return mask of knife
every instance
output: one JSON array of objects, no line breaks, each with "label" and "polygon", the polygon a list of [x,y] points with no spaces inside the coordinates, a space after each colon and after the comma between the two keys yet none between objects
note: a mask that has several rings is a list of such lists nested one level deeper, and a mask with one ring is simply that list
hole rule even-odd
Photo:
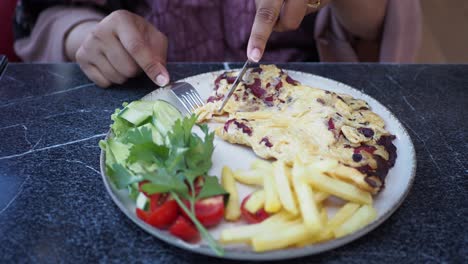
[{"label": "knife", "polygon": [[251,62],[250,60],[247,60],[241,70],[234,82],[229,91],[227,95],[224,99],[221,106],[218,110],[220,113],[236,89],[239,83],[242,79],[247,69]]}]

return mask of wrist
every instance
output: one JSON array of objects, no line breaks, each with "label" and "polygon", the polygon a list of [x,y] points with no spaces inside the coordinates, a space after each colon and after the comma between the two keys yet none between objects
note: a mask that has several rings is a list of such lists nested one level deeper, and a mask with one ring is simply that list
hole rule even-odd
[{"label": "wrist", "polygon": [[75,56],[76,52],[81,45],[85,38],[85,36],[89,34],[95,27],[100,21],[94,20],[88,20],[82,22],[75,25],[70,29],[68,31],[65,35],[64,40],[64,52],[67,60],[72,61],[76,61]]}]

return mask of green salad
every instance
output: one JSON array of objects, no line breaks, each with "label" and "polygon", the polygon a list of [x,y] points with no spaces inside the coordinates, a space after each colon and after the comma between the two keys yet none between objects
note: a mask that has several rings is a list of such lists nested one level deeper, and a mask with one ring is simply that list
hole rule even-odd
[{"label": "green salad", "polygon": [[[218,219],[219,212],[207,215],[208,208],[213,211],[213,205],[221,206],[224,213],[224,204],[228,198],[228,194],[219,183],[217,177],[208,175],[208,172],[212,166],[212,161],[214,133],[209,131],[207,124],[200,125],[196,124],[197,116],[183,117],[179,111],[167,102],[160,100],[155,101],[135,101],[129,104],[124,103],[122,109],[117,109],[111,117],[113,121],[111,127],[112,135],[100,142],[100,146],[105,152],[106,174],[114,185],[120,189],[127,188],[130,196],[137,204],[136,215],[149,224],[161,229],[169,229],[170,233],[188,241],[193,241],[198,233],[205,239],[213,250],[219,255],[223,255],[223,249],[208,232],[206,227],[219,223],[223,217]],[[192,131],[196,125],[200,128],[202,137]]]}]

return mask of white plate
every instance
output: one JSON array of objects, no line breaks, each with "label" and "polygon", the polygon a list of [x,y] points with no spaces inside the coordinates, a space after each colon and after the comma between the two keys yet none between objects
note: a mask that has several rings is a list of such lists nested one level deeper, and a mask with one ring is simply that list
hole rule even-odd
[{"label": "white plate", "polygon": [[[262,253],[255,253],[247,245],[232,245],[225,247],[225,254],[223,258],[249,260],[272,260],[285,259],[317,254],[346,244],[360,237],[373,230],[390,216],[402,203],[409,191],[415,175],[416,165],[414,146],[405,128],[387,108],[374,99],[358,90],[337,81],[306,73],[294,71],[286,71],[291,77],[306,85],[340,93],[344,93],[368,102],[372,110],[381,116],[386,123],[386,129],[397,137],[393,142],[397,148],[397,157],[395,165],[389,172],[386,179],[386,187],[374,199],[374,206],[378,212],[378,216],[374,222],[357,232],[339,239],[335,239],[330,241],[301,248],[293,248]],[[127,190],[117,190],[105,174],[105,153],[101,150],[101,173],[106,187],[113,200],[122,211],[136,224],[151,234],[166,242],[191,251],[212,256],[217,256],[203,241],[197,244],[189,244],[171,235],[166,231],[162,231],[149,225],[137,218],[135,211],[135,203],[128,198]],[[213,166],[209,174],[219,176],[223,166],[227,165],[234,169],[241,168],[248,168],[252,160],[257,159],[252,149],[227,143],[215,137],[215,150],[213,154]],[[192,84],[200,93],[202,97],[206,100],[212,92],[215,78],[224,71],[217,71],[193,76],[180,80]],[[219,226],[209,230],[214,237],[218,239],[220,230],[227,227],[244,223],[231,223],[223,222]],[[252,188],[238,184],[238,190],[241,198],[252,192]],[[212,130],[215,125],[210,125]]]}]

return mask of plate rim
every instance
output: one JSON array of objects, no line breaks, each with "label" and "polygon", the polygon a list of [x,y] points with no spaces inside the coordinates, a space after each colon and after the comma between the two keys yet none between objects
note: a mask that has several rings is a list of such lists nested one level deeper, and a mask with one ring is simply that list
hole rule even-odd
[{"label": "plate rim", "polygon": [[[383,108],[389,115],[409,140],[409,147],[412,164],[410,178],[404,192],[389,210],[371,223],[360,230],[344,237],[317,244],[299,248],[289,248],[258,253],[257,252],[232,249],[226,249],[224,256],[217,256],[207,245],[195,245],[187,243],[177,238],[168,235],[167,231],[160,230],[149,225],[137,218],[135,213],[130,212],[114,192],[112,185],[105,172],[105,152],[101,148],[100,157],[100,172],[106,189],[114,202],[124,214],[138,226],[148,233],[169,244],[192,252],[213,257],[237,260],[266,261],[273,260],[282,260],[314,255],[338,248],[361,238],[378,227],[390,217],[401,205],[408,195],[413,185],[416,174],[417,163],[416,154],[413,141],[405,126],[399,120],[386,106],[371,96],[351,86],[339,81],[306,72],[291,70],[284,68],[287,72],[314,78],[318,81],[326,81],[353,91],[363,97],[367,97],[365,101],[372,100]],[[201,78],[205,75],[216,75],[226,71],[235,71],[240,69],[234,69],[226,70],[222,70],[212,71],[186,77],[177,81],[186,81],[195,78]],[[110,128],[105,138],[106,140],[111,133]],[[141,98],[146,98],[150,93]]]}]

